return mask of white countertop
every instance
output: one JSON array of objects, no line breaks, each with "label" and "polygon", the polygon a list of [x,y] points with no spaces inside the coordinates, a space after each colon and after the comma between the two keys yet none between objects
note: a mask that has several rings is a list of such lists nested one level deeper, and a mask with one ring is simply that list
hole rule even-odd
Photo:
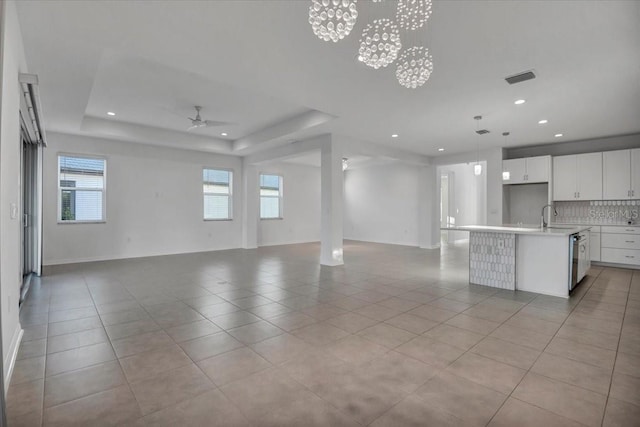
[{"label": "white countertop", "polygon": [[454,226],[441,228],[441,230],[466,231],[473,232],[473,231],[482,232],[509,233],[523,235],[565,236],[567,236],[587,230],[591,228],[591,225],[577,226],[559,226],[553,225],[542,230],[540,227],[507,225],[499,226],[468,225],[466,226]]}]

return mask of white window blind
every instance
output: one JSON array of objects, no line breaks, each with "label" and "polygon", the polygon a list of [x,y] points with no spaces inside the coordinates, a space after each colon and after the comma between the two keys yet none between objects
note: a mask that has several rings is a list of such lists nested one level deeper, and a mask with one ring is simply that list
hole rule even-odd
[{"label": "white window blind", "polygon": [[283,177],[275,175],[260,174],[260,217],[263,219],[267,219],[282,218],[282,191]]},{"label": "white window blind", "polygon": [[58,220],[62,222],[93,222],[105,220],[105,180],[106,160],[100,158],[60,155],[58,159],[59,181],[59,199]]},{"label": "white window blind", "polygon": [[210,169],[204,168],[203,173],[204,216],[204,220],[223,220],[232,218],[232,172],[227,170]]}]

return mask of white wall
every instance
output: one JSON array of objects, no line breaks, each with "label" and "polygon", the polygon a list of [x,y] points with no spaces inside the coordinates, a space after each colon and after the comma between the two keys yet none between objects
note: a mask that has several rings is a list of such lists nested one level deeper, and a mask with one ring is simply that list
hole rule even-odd
[{"label": "white wall", "polygon": [[[14,2],[1,2],[0,8],[5,7],[0,17],[0,67],[1,81],[0,104],[0,273],[0,282],[3,359],[4,373],[5,379],[12,367],[21,332],[18,314],[19,292],[22,281],[22,272],[20,268],[21,216],[19,212],[14,219],[10,215],[11,205],[15,204],[19,209],[20,201],[20,169],[21,147],[19,115],[21,91],[18,79],[19,72],[27,72],[21,33]],[[4,386],[8,386],[7,380]]]},{"label": "white wall", "polygon": [[419,245],[419,193],[420,167],[402,163],[390,163],[390,164],[366,167],[355,169],[348,169],[345,174],[344,191],[344,235],[346,239],[416,246]]},{"label": "white wall", "polygon": [[321,187],[320,178],[320,168],[316,167],[279,162],[261,165],[257,167],[258,173],[274,174],[283,176],[283,219],[265,220],[259,220],[258,229],[258,246],[264,246],[319,241],[321,224],[320,191]]},{"label": "white wall", "polygon": [[[215,250],[241,247],[242,234],[241,159],[236,157],[86,137],[48,133],[49,146],[44,151],[44,213],[44,265],[95,260],[112,259]],[[106,189],[106,222],[98,224],[57,224],[57,157],[58,153],[100,155],[107,159]],[[202,169],[206,167],[233,169],[233,207],[234,217],[232,221],[203,221]]]}]

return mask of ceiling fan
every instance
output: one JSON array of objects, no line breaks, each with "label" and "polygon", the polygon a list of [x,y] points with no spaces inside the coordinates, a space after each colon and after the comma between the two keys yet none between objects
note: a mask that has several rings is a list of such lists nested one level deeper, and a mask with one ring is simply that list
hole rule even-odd
[{"label": "ceiling fan", "polygon": [[214,127],[232,124],[231,122],[218,121],[208,120],[202,120],[200,113],[202,106],[195,106],[196,113],[195,118],[188,117],[189,120],[191,120],[191,126],[186,131],[191,131],[198,128],[209,127]]}]

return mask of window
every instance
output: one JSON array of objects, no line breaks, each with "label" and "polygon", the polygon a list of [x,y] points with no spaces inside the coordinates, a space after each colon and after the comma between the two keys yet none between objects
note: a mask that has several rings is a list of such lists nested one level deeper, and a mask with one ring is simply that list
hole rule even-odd
[{"label": "window", "polygon": [[207,169],[206,167],[203,171],[204,218],[206,220],[227,220],[232,219],[232,203],[231,199],[232,193],[232,172],[227,170]]},{"label": "window", "polygon": [[282,191],[283,177],[276,175],[272,175],[260,174],[260,219],[277,219],[282,218]]},{"label": "window", "polygon": [[63,222],[100,222],[105,220],[105,180],[106,160],[102,158],[58,155],[59,183],[59,200],[58,221]]}]

